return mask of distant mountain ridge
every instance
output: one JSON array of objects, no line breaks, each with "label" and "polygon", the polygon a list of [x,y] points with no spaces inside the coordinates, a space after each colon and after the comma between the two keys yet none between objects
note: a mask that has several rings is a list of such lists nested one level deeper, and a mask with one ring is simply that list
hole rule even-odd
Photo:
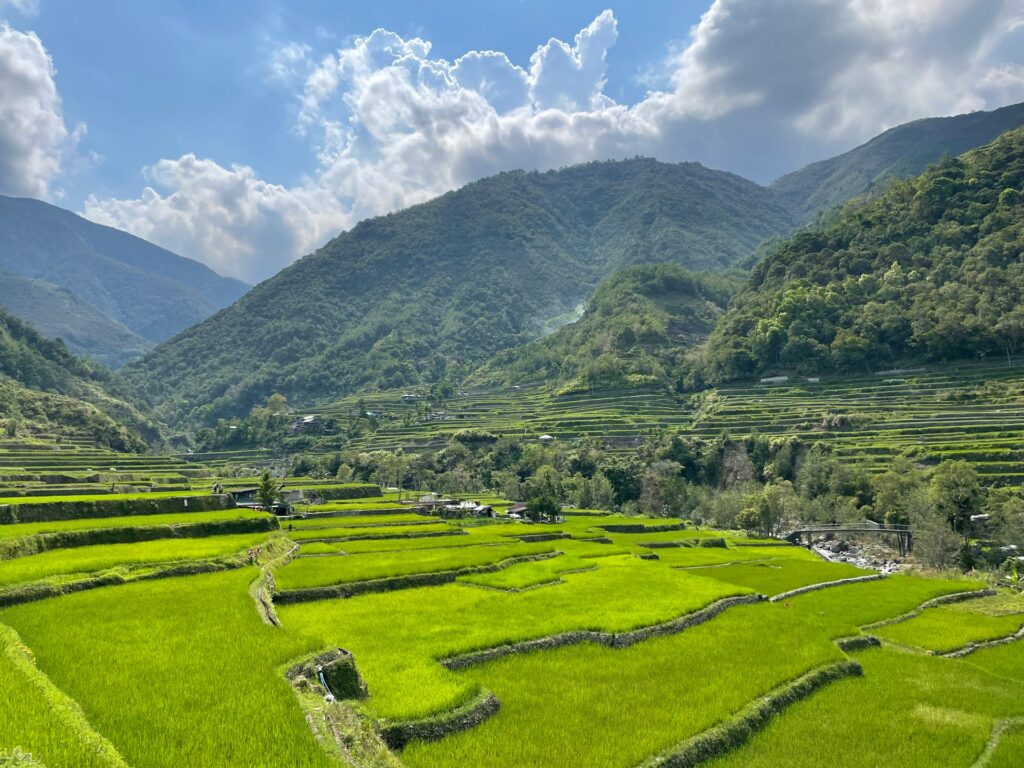
[{"label": "distant mountain ridge", "polygon": [[841,155],[811,164],[777,179],[771,187],[794,213],[797,220],[802,223],[813,220],[818,214],[835,207],[858,195],[882,191],[889,179],[916,176],[945,155],[957,156],[966,151],[989,143],[1006,131],[1024,125],[1024,102],[990,111],[980,111],[949,117],[921,119],[892,128],[867,142]]},{"label": "distant mountain ridge", "polygon": [[748,255],[763,239],[791,231],[792,219],[771,191],[742,178],[693,163],[669,164],[643,158],[587,164],[544,173],[508,172],[484,179],[421,205],[363,222],[258,286],[233,306],[164,344],[124,371],[157,405],[162,419],[211,421],[221,416],[242,415],[276,390],[298,403],[339,396],[360,388],[391,388],[465,376],[495,353],[537,338],[545,321],[574,309],[605,278],[626,266],[664,261],[694,269],[726,269]]},{"label": "distant mountain ridge", "polygon": [[91,222],[71,212],[38,200],[0,196],[0,271],[35,279],[66,289],[139,337],[153,343],[160,342],[202,320],[242,296],[249,287],[240,281],[220,276],[200,263],[177,255],[130,234]]},{"label": "distant mountain ridge", "polygon": [[0,421],[8,436],[32,436],[42,433],[52,436],[70,436],[85,437],[101,445],[117,450],[139,451],[160,438],[157,426],[130,402],[128,391],[117,377],[99,366],[71,355],[62,343],[45,338],[29,325],[0,309]]},{"label": "distant mountain ridge", "polygon": [[771,373],[853,372],[905,364],[996,356],[1010,362],[1024,347],[1024,127],[1007,132],[988,145],[938,163],[918,177],[892,184],[885,193],[865,203],[848,205],[824,227],[802,231],[786,241],[754,269],[749,282],[709,338],[705,359],[690,378],[694,386]]},{"label": "distant mountain ridge", "polygon": [[912,123],[894,129],[845,154],[785,176],[769,188],[693,163],[668,164],[645,158],[592,163],[546,172],[509,172],[481,180],[416,207],[364,221],[260,285],[235,304],[167,342],[126,369],[126,376],[156,404],[158,415],[170,423],[211,423],[221,417],[243,415],[277,390],[297,404],[316,403],[356,391],[397,388],[443,380],[460,381],[496,355],[517,370],[517,363],[500,355],[538,338],[552,319],[571,313],[606,278],[635,265],[665,263],[696,270],[725,270],[751,260],[758,247],[788,235],[830,205],[882,189],[888,176],[907,176],[965,145],[984,143],[1006,126],[1024,122],[1024,104],[995,111]]},{"label": "distant mountain ridge", "polygon": [[0,306],[15,316],[29,323],[46,337],[63,341],[72,353],[92,359],[112,369],[117,369],[129,361],[140,357],[154,347],[154,343],[135,334],[122,324],[114,320],[67,289],[42,281],[5,272],[0,272]]}]

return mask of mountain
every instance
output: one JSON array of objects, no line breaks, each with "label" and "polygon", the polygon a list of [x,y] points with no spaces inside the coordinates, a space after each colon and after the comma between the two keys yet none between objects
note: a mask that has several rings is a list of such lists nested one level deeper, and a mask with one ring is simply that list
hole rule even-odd
[{"label": "mountain", "polygon": [[1006,133],[989,145],[939,163],[917,178],[893,184],[889,190],[867,203],[848,205],[829,225],[801,232],[781,245],[755,269],[750,280],[709,338],[705,361],[692,375],[689,383],[714,382],[771,372],[864,371],[910,362],[994,356],[1012,359],[1024,346],[1024,127]]},{"label": "mountain", "polygon": [[127,391],[117,378],[104,369],[70,354],[62,342],[45,338],[27,324],[0,309],[0,418],[8,435],[27,436],[39,434],[86,437],[101,445],[117,450],[144,450],[147,442],[159,437],[156,427],[127,400]]},{"label": "mountain", "polygon": [[70,212],[37,200],[0,196],[0,270],[65,288],[139,337],[157,343],[204,319],[241,296],[249,287],[240,281],[220,276],[200,263],[184,258],[122,231],[93,223]]},{"label": "mountain", "polygon": [[112,319],[67,289],[38,280],[0,271],[0,305],[11,314],[29,323],[46,337],[62,339],[74,355],[88,357],[116,370],[130,360],[140,357],[153,348],[154,343],[136,335],[123,325]]},{"label": "mountain", "polygon": [[498,352],[537,338],[548,321],[573,310],[605,278],[627,266],[665,261],[695,269],[724,269],[749,255],[763,239],[790,231],[793,222],[771,191],[739,177],[691,163],[665,164],[647,158],[582,165],[544,173],[508,172],[476,182],[427,203],[361,223],[257,287],[232,306],[165,343],[125,370],[125,375],[157,404],[160,416],[172,422],[242,415],[277,390],[294,402],[307,403],[365,388],[389,388],[464,376]]},{"label": "mountain", "polygon": [[559,388],[560,393],[667,383],[685,351],[705,340],[740,281],[738,277],[691,272],[675,265],[633,266],[612,276],[598,287],[580,319],[551,335],[498,354],[468,379],[471,385],[508,385],[540,381]]},{"label": "mountain", "polygon": [[891,178],[904,178],[917,175],[946,155],[959,155],[966,151],[989,143],[1005,131],[1024,125],[1024,102],[987,112],[976,112],[950,117],[921,119],[890,129],[864,144],[838,156],[812,164],[782,177],[771,185],[784,203],[793,209],[798,220],[803,222],[811,221],[820,213],[843,203],[856,196],[880,191]]}]

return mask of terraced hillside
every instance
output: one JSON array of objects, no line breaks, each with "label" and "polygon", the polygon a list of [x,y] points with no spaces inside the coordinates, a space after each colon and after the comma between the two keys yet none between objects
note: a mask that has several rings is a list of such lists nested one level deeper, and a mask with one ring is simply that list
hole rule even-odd
[{"label": "terraced hillside", "polygon": [[[169,515],[174,537],[112,544],[109,517],[44,523],[77,531],[42,553],[0,546],[0,756],[16,755],[25,765],[157,768],[181,765],[350,766],[361,768],[584,765],[611,768],[709,764],[950,766],[1015,765],[1024,759],[1024,642],[1024,603],[1016,592],[987,590],[977,580],[879,574],[822,559],[801,547],[670,521],[587,512],[542,525],[506,518],[445,521],[411,511],[396,500],[371,497],[329,504],[282,521],[249,510]],[[818,742],[825,722],[845,733],[847,750],[838,757]],[[153,527],[146,516],[127,516],[117,524],[140,533]],[[0,525],[0,544],[25,536],[22,525]]]},{"label": "terraced hillside", "polygon": [[[425,415],[422,402],[406,393],[394,392],[342,400],[320,411],[343,423],[359,404],[375,416],[376,430],[356,439],[348,448],[367,450],[403,448],[409,450],[438,448],[459,431],[475,430],[534,439],[545,434],[567,442],[586,436],[601,439],[613,452],[633,451],[652,431],[663,430],[701,438],[714,438],[724,433],[735,439],[760,434],[799,436],[802,441],[828,443],[838,457],[875,471],[884,470],[897,455],[921,464],[933,464],[946,459],[967,459],[989,483],[1016,486],[1024,483],[1024,365],[962,365],[957,366],[818,378],[794,377],[778,383],[747,383],[720,387],[693,395],[672,395],[660,389],[644,388],[557,396],[541,386],[526,386],[462,393],[448,400],[443,408]],[[334,438],[327,437],[324,445],[331,448]]]},{"label": "terraced hillside", "polygon": [[344,420],[360,402],[379,420],[379,429],[357,440],[354,446],[372,450],[401,447],[411,449],[441,447],[452,435],[465,430],[480,429],[494,434],[535,437],[546,433],[559,440],[571,440],[587,436],[600,438],[611,447],[624,450],[634,448],[653,430],[682,428],[688,424],[689,417],[681,402],[658,388],[640,388],[554,396],[547,388],[536,386],[515,386],[467,392],[449,399],[442,409],[423,415],[418,399],[402,398],[403,392],[392,392],[342,400],[316,412]]},{"label": "terraced hillside", "polygon": [[689,430],[699,436],[713,436],[726,432],[738,438],[756,432],[764,434],[797,434],[806,439],[830,443],[838,456],[872,470],[884,470],[896,456],[906,456],[918,462],[935,463],[944,459],[962,459],[972,462],[981,475],[993,483],[1019,485],[1024,481],[1024,366],[988,365],[960,366],[889,373],[823,378],[816,382],[798,376],[781,383],[751,384],[722,387],[694,396]]}]

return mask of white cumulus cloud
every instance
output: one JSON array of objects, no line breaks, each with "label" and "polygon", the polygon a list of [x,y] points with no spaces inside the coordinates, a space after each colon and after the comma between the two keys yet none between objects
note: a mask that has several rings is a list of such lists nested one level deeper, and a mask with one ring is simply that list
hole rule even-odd
[{"label": "white cumulus cloud", "polygon": [[26,33],[13,29],[7,22],[0,22],[0,193],[48,198],[52,195],[51,183],[61,174],[63,161],[69,158],[85,129],[83,124],[69,130],[64,121],[61,102],[56,86],[54,66],[39,37],[31,32]]},{"label": "white cumulus cloud", "polygon": [[511,168],[551,168],[589,160],[647,154],[669,161],[696,160],[762,181],[847,148],[901,122],[925,116],[951,114],[1024,100],[1024,15],[1019,0],[714,0],[697,25],[681,32],[658,76],[647,72],[647,81],[663,84],[635,104],[617,104],[604,93],[608,52],[620,33],[612,11],[602,12],[569,42],[552,39],[538,47],[528,62],[516,63],[501,51],[470,51],[453,61],[431,55],[431,42],[380,29],[329,52],[316,52],[314,43],[291,43],[273,56],[267,67],[280,82],[295,82],[296,129],[309,138],[318,169],[300,184],[286,188],[262,181],[251,167],[227,167],[189,155],[148,168],[150,186],[134,200],[89,198],[85,215],[129,230],[244,279],[260,279],[360,219],[419,202],[480,177]]}]

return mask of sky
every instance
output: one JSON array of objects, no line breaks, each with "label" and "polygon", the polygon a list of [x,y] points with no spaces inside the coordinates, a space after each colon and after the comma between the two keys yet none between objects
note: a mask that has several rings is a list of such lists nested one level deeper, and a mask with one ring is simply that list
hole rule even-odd
[{"label": "sky", "polygon": [[433,2],[294,0],[105,0],[0,0],[0,193],[40,198],[133,233],[250,283],[264,279],[360,220],[418,203],[484,176],[514,168],[549,169],[586,161],[647,155],[670,162],[694,160],[765,183],[809,162],[844,151],[895,125],[922,117],[948,115],[1024,101],[1024,0],[700,0]]}]

